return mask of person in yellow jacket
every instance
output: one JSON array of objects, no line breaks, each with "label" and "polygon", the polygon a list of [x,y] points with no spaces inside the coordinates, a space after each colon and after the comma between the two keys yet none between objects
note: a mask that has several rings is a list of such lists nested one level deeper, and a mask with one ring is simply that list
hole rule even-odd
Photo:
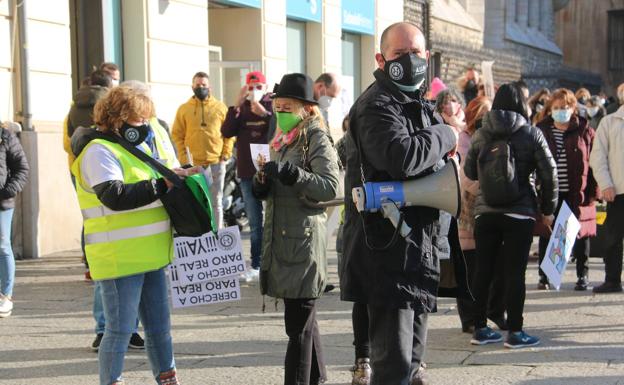
[{"label": "person in yellow jacket", "polygon": [[[125,354],[138,314],[144,326],[148,358],[157,384],[178,385],[170,331],[170,315],[165,268],[173,259],[173,240],[170,219],[159,198],[171,187],[171,183],[129,152],[120,144],[124,141],[156,158],[161,159],[145,142],[152,130],[148,122],[154,115],[152,101],[147,95],[129,87],[115,87],[94,107],[94,121],[98,129],[78,129],[72,138],[72,151],[78,156],[70,169],[76,178],[78,199],[85,225],[85,249],[92,277],[100,285],[106,324],[99,350],[100,385],[123,384],[121,374]],[[173,168],[180,175],[189,175],[187,170]],[[161,147],[157,149],[158,154],[168,152]]]},{"label": "person in yellow jacket", "polygon": [[198,72],[193,77],[192,82],[193,96],[178,108],[172,130],[172,137],[177,149],[178,157],[182,164],[190,164],[202,166],[208,183],[210,187],[212,206],[217,228],[223,228],[223,207],[222,203],[225,172],[225,163],[231,156],[235,138],[224,138],[221,133],[221,126],[225,119],[227,112],[227,106],[210,94],[209,77],[205,72]]}]

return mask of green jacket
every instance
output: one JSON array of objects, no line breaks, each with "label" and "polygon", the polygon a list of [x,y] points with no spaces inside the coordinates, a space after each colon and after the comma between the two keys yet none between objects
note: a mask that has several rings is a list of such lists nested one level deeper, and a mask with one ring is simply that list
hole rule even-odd
[{"label": "green jacket", "polygon": [[[275,180],[267,197],[264,229],[262,262],[260,270],[261,293],[277,298],[319,298],[323,292],[327,275],[326,248],[326,218],[325,209],[305,207],[299,198],[302,194],[312,201],[327,201],[335,198],[338,186],[338,165],[336,152],[326,131],[320,127],[320,118],[306,121],[299,139],[277,152],[271,147],[271,159],[279,163],[289,161],[301,168],[299,180],[292,186],[286,186]],[[307,154],[309,170],[303,171],[303,155],[304,134],[308,139],[309,149]]]}]

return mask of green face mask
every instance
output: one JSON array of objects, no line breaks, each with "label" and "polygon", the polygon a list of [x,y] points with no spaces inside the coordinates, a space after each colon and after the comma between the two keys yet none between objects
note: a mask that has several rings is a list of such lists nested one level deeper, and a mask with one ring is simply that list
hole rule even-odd
[{"label": "green face mask", "polygon": [[277,121],[279,129],[285,134],[289,132],[299,124],[303,119],[302,117],[291,112],[276,112],[277,117]]}]

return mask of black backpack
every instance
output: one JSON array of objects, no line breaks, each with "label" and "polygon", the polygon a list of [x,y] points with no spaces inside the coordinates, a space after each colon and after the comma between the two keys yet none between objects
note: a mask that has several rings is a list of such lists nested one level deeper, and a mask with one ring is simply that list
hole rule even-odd
[{"label": "black backpack", "polygon": [[507,205],[516,201],[520,198],[520,191],[519,184],[516,172],[516,164],[513,150],[510,144],[510,137],[488,141],[479,153],[477,162],[478,170],[478,179],[481,192],[486,204],[493,206],[502,206]]}]

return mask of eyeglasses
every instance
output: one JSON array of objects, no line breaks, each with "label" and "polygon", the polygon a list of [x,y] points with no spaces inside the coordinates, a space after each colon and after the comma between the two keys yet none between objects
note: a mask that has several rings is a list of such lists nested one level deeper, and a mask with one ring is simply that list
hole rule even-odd
[{"label": "eyeglasses", "polygon": [[258,90],[262,90],[263,89],[263,85],[259,84],[258,84],[254,86],[248,86],[248,91],[253,91],[254,89]]}]

